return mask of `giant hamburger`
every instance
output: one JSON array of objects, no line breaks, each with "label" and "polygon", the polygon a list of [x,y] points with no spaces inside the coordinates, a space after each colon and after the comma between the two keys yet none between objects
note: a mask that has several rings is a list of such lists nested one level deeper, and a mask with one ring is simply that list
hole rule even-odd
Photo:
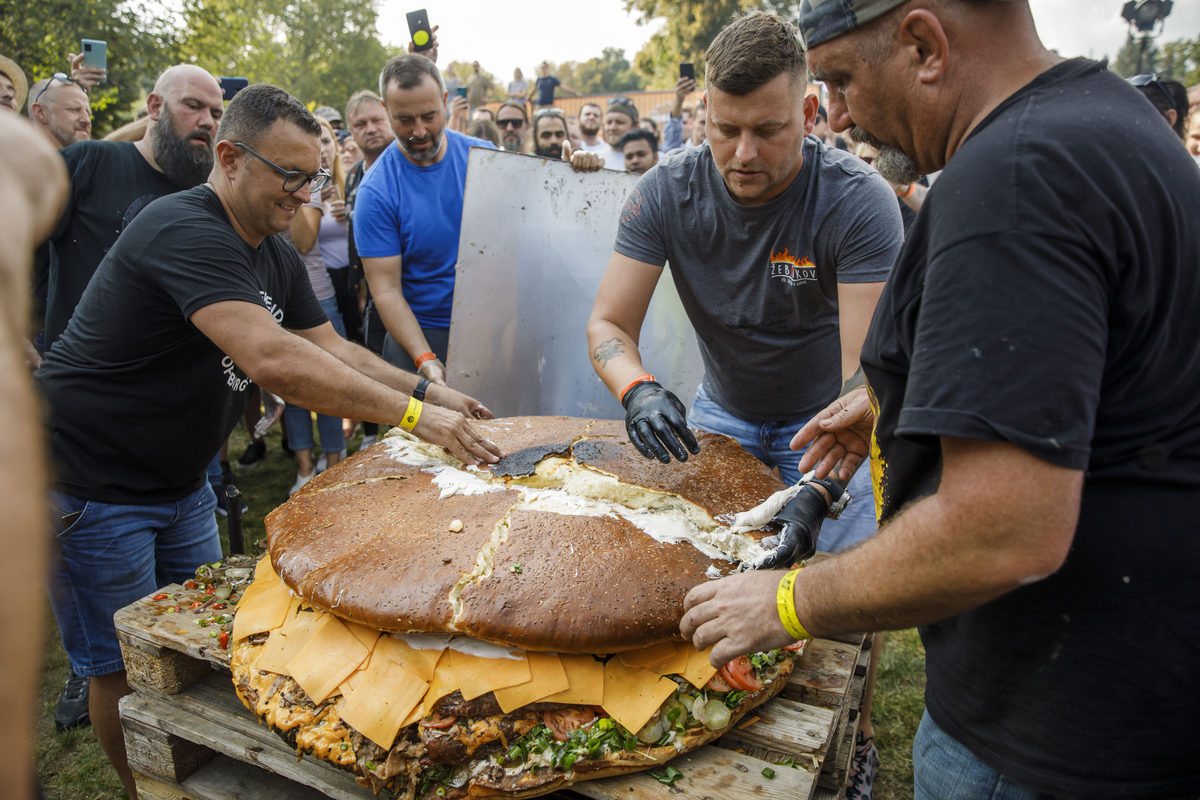
[{"label": "giant hamburger", "polygon": [[686,591],[762,555],[765,531],[733,526],[733,515],[779,496],[784,485],[730,438],[700,433],[701,454],[684,463],[650,464],[632,449],[619,422],[555,417],[517,417],[474,424],[509,454],[500,463],[479,470],[401,432],[320,475],[266,519],[270,552],[240,603],[234,623],[231,667],[237,692],[247,708],[298,750],[353,772],[360,783],[407,798],[532,797],[581,781],[652,768],[720,737],[742,716],[783,689],[797,650],[746,655],[718,670],[677,633]]}]

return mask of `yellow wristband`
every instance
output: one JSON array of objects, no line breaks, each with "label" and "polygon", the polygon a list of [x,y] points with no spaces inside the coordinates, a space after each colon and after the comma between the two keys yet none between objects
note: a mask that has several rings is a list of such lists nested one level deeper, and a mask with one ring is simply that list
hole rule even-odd
[{"label": "yellow wristband", "polygon": [[423,403],[415,398],[410,397],[408,406],[399,424],[405,430],[412,432],[415,427],[418,423],[423,409]]},{"label": "yellow wristband", "polygon": [[794,594],[794,585],[800,569],[795,569],[787,572],[780,581],[777,593],[777,608],[782,623],[788,633],[798,641],[812,638],[799,621],[795,607]]}]

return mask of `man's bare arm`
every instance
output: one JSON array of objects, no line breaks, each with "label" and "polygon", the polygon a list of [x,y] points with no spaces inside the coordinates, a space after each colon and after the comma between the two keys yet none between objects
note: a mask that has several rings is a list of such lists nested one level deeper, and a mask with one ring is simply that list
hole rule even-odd
[{"label": "man's bare arm", "polygon": [[[432,351],[419,323],[402,293],[401,266],[401,255],[384,258],[362,258],[365,274],[371,290],[375,305],[389,334],[413,358]],[[420,366],[421,374],[438,384],[445,385],[445,368],[439,358]]]},{"label": "man's bare arm", "polygon": [[[365,348],[343,338],[328,323],[315,328],[294,332],[328,352],[351,368],[376,381],[411,396],[422,377],[396,368]],[[469,418],[491,419],[495,417],[488,408],[475,399],[447,387],[430,384],[426,390],[426,400],[440,406],[460,413]]]},{"label": "man's bare arm", "polygon": [[[397,425],[406,410],[409,398],[397,390],[369,378],[304,338],[280,328],[266,309],[253,303],[238,301],[223,301],[203,307],[192,314],[190,321],[232,359],[252,381],[297,406],[326,415]],[[461,414],[427,404],[413,433],[422,439],[445,447],[454,455],[469,464],[482,460],[494,464],[502,452],[475,431]]]},{"label": "man's bare arm", "polygon": [[[844,384],[848,382],[861,369],[860,358],[864,342],[879,299],[885,285],[883,281],[869,283],[838,283],[839,333],[841,352],[841,372]],[[840,394],[847,394],[845,387]]]},{"label": "man's bare arm", "polygon": [[[879,535],[853,550],[803,569],[794,585],[798,616],[805,628],[816,637],[853,631],[898,629],[935,622],[981,605],[1018,588],[1045,578],[1061,568],[1074,538],[1081,500],[1083,472],[1050,465],[1012,444],[942,437],[943,473],[938,492],[919,501],[889,522]],[[775,648],[790,641],[774,606],[780,572],[751,572],[698,586],[687,595],[681,631],[700,648],[719,643],[710,659],[722,664],[742,653]]]},{"label": "man's bare arm", "polygon": [[647,310],[663,268],[630,258],[614,251],[598,290],[592,313],[587,325],[589,353],[593,368],[615,397],[631,382],[645,373],[638,349],[640,332]]}]

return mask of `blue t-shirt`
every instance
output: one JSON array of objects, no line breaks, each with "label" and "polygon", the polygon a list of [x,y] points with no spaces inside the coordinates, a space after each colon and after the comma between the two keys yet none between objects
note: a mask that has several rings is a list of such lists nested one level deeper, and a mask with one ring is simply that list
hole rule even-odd
[{"label": "blue t-shirt", "polygon": [[421,167],[413,165],[396,146],[388,147],[362,181],[355,198],[353,233],[358,254],[364,258],[384,258],[400,255],[402,260],[402,293],[422,328],[448,328],[450,324],[455,274],[459,243],[469,147],[496,148],[491,143],[446,129],[447,150],[442,160],[433,166]]},{"label": "blue t-shirt", "polygon": [[544,106],[553,104],[555,99],[555,89],[562,83],[556,76],[547,76],[545,77],[539,77],[536,82],[538,97],[538,105]]}]

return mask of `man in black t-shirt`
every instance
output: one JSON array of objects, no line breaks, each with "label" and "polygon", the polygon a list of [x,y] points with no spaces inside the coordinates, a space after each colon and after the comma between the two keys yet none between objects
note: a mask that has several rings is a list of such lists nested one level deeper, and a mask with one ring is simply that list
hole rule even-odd
[{"label": "man in black t-shirt", "polygon": [[150,123],[142,139],[136,142],[81,141],[61,151],[71,177],[71,192],[68,206],[50,240],[50,260],[44,348],[48,350],[63,333],[82,295],[102,259],[134,217],[154,199],[202,184],[211,170],[213,139],[224,108],[219,83],[207,71],[192,65],[177,65],[162,72],[146,102]]},{"label": "man in black t-shirt", "polygon": [[[917,798],[1194,797],[1200,794],[1200,696],[1194,685],[1200,659],[1190,631],[1200,613],[1200,542],[1194,517],[1200,500],[1200,232],[1193,219],[1200,202],[1200,175],[1167,126],[1144,123],[1145,99],[1100,63],[1061,59],[1041,46],[1027,2],[856,0],[849,4],[808,0],[801,11],[813,74],[830,88],[830,124],[881,147],[877,168],[895,184],[940,169],[877,307],[861,356],[870,391],[843,398],[800,433],[817,439],[801,469],[843,458],[844,473],[870,453],[881,517],[880,535],[857,549],[803,570],[783,598],[785,617],[815,634],[919,625],[926,652],[926,713],[913,746]],[[752,574],[709,583],[689,594],[683,629],[700,647],[715,644],[714,662],[788,641],[785,625],[776,618],[778,576]]]},{"label": "man in black t-shirt", "polygon": [[273,235],[288,229],[293,216],[329,176],[319,169],[319,126],[303,105],[279,88],[260,84],[242,90],[230,104],[217,136],[216,163],[207,184],[153,202],[134,220],[105,257],[59,342],[49,353],[38,376],[52,409],[51,447],[57,475],[50,501],[55,510],[57,559],[51,586],[52,604],[74,671],[91,678],[90,714],[100,739],[132,797],[135,789],[125,758],[116,702],[129,691],[112,622],[115,611],[155,590],[159,573],[169,582],[182,582],[201,564],[222,556],[204,469],[242,414],[252,381],[298,406],[337,416],[401,425],[420,437],[449,449],[468,464],[498,460],[501,451],[471,428],[467,416],[491,417],[489,411],[471,398],[396,369],[336,333],[315,298],[304,267],[295,251]]}]

